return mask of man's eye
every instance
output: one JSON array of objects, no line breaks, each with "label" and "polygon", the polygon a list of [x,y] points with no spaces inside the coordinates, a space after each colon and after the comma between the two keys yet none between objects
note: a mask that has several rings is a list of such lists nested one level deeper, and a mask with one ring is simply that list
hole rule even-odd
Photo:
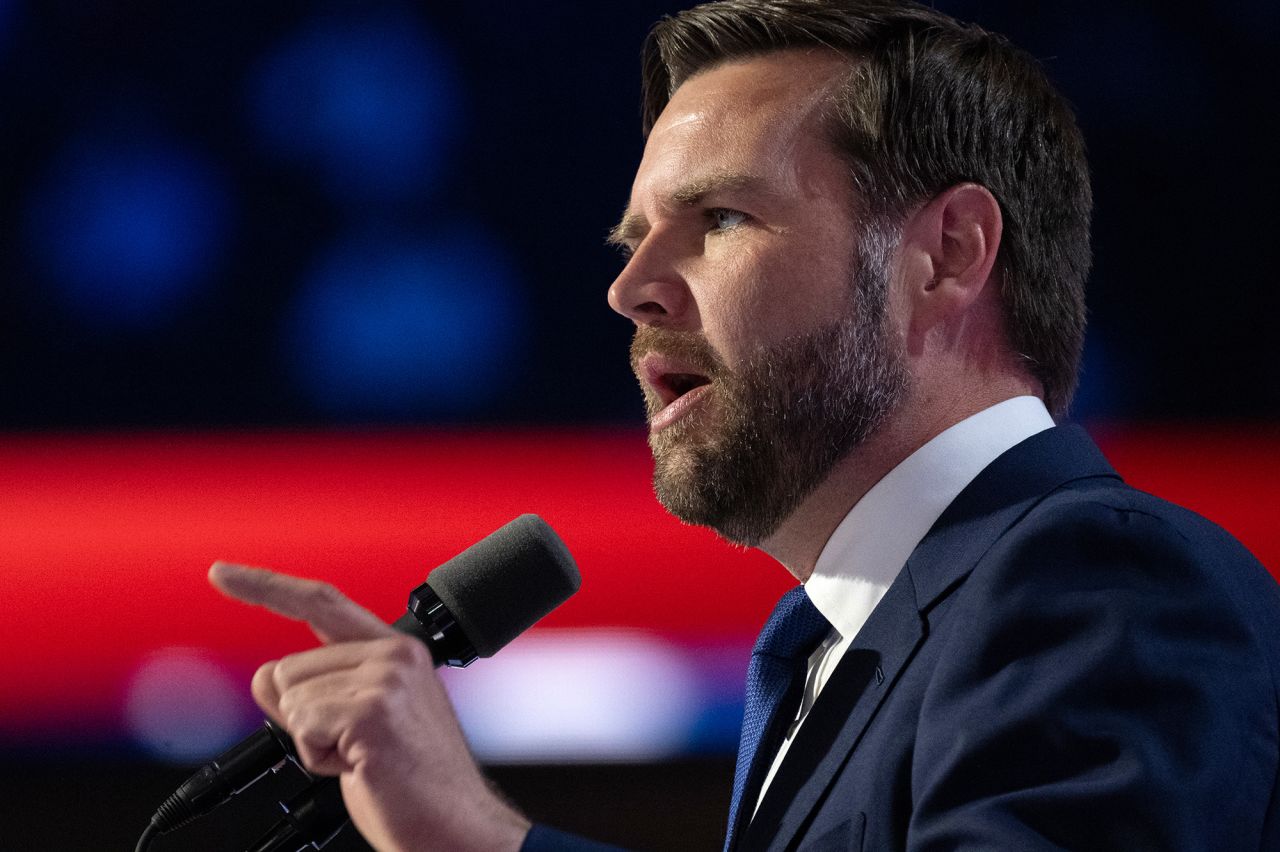
[{"label": "man's eye", "polygon": [[707,211],[707,216],[714,228],[718,230],[730,230],[740,225],[748,218],[746,214],[735,210],[724,208],[712,208]]}]

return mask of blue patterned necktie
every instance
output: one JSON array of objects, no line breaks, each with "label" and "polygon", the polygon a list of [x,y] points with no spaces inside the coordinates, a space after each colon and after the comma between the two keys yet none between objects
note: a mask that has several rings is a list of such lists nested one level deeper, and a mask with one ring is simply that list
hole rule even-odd
[{"label": "blue patterned necktie", "polygon": [[753,806],[743,801],[746,784],[753,776],[757,761],[771,761],[775,755],[761,753],[762,741],[773,726],[773,721],[784,699],[796,684],[802,684],[807,667],[807,659],[832,627],[812,604],[802,586],[797,586],[782,597],[763,629],[753,649],[746,682],[745,710],[735,773],[725,850],[729,850],[734,842],[740,808]]}]

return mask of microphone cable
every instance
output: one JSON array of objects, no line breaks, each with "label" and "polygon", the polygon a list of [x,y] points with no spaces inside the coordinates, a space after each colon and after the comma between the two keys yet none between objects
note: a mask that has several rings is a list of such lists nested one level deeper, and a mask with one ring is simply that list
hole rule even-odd
[{"label": "microphone cable", "polygon": [[154,822],[150,822],[144,830],[139,839],[135,848],[135,852],[146,852],[159,832],[159,826]]}]

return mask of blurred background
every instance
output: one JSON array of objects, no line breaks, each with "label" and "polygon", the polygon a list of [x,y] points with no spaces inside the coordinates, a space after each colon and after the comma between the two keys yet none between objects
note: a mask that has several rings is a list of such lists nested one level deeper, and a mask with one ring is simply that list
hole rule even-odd
[{"label": "blurred background", "polygon": [[[258,663],[314,643],[306,629],[220,599],[203,578],[218,557],[329,579],[390,620],[429,569],[523,511],[543,514],[563,535],[584,573],[583,592],[499,656],[446,676],[472,743],[506,791],[535,817],[642,848],[717,848],[727,805],[749,643],[788,579],[778,566],[671,521],[652,500],[639,394],[625,362],[631,324],[609,312],[603,297],[621,262],[602,240],[623,207],[640,153],[638,48],[650,23],[684,4],[650,1],[512,3],[0,0],[0,440],[0,849],[129,849],[157,805],[200,762],[241,738],[258,722],[246,685]],[[939,8],[1005,33],[1040,58],[1076,107],[1091,150],[1097,201],[1089,342],[1074,417],[1090,428],[1127,479],[1208,515],[1241,537],[1273,571],[1280,568],[1280,382],[1276,381],[1278,292],[1265,275],[1277,225],[1273,56],[1280,45],[1280,7],[1270,0],[1230,0],[1204,8],[1121,0],[1052,4],[938,0]],[[276,819],[275,802],[299,782],[286,769],[203,822],[158,840],[154,849],[243,849]],[[331,849],[363,848],[348,832]]]}]

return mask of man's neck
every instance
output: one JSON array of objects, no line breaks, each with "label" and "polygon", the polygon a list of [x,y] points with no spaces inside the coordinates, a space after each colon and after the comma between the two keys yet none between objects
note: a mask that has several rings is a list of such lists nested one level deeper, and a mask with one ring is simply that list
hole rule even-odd
[{"label": "man's neck", "polygon": [[805,582],[811,575],[822,551],[835,529],[850,511],[881,479],[922,446],[950,427],[995,404],[1027,392],[1019,388],[1002,394],[993,394],[967,400],[952,399],[945,405],[934,405],[922,412],[918,406],[906,405],[888,419],[874,435],[848,453],[770,538],[759,547],[781,563],[799,582]]}]

